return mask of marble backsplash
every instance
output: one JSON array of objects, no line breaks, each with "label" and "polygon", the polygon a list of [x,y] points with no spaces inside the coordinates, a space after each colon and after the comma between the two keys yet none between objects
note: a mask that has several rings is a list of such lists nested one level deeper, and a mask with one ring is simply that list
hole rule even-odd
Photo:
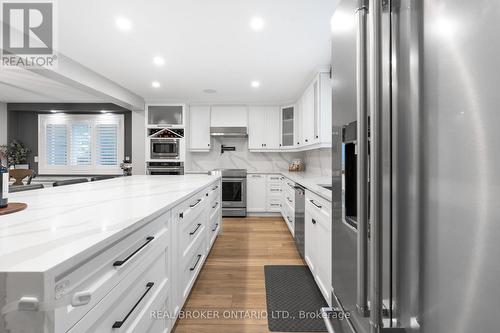
[{"label": "marble backsplash", "polygon": [[324,148],[322,149],[317,149],[304,152],[304,159],[306,166],[306,173],[312,175],[318,176],[331,177],[332,173],[332,160],[331,149]]},{"label": "marble backsplash", "polygon": [[[248,140],[244,138],[214,138],[212,141],[213,149],[209,152],[202,153],[196,152],[187,152],[185,166],[186,171],[207,171],[219,168],[225,168],[246,169],[251,172],[276,172],[288,170],[288,166],[293,159],[299,158],[304,159],[305,157],[303,152],[285,153],[261,153],[249,152],[248,147]],[[221,144],[235,147],[236,151],[227,151],[221,154]]]},{"label": "marble backsplash", "polygon": [[[248,152],[248,140],[243,138],[214,138],[212,141],[213,149],[209,152],[187,152],[185,166],[186,171],[203,172],[219,168],[227,168],[246,169],[251,172],[278,172],[287,170],[290,163],[293,159],[300,158],[306,163],[306,173],[317,176],[331,177],[331,153],[330,149],[318,149],[305,152],[262,153]],[[227,151],[221,154],[221,144],[235,147],[236,151]]]}]

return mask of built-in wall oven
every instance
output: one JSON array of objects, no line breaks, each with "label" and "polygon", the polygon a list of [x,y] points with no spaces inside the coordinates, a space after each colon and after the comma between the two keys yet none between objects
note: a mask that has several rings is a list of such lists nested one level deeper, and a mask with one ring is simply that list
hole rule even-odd
[{"label": "built-in wall oven", "polygon": [[221,174],[222,178],[222,216],[229,217],[242,217],[246,216],[247,200],[246,188],[247,184],[247,169],[219,169],[211,172],[213,174]]},{"label": "built-in wall oven", "polygon": [[153,160],[166,159],[171,160],[180,159],[180,150],[181,152],[180,143],[181,139],[175,138],[154,138],[150,140],[150,158]]},{"label": "built-in wall oven", "polygon": [[184,162],[147,162],[147,175],[184,175]]}]

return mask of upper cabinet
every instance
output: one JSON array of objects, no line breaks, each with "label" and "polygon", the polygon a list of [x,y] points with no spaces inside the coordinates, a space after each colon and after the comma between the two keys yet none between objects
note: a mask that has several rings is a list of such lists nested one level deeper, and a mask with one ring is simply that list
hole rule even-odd
[{"label": "upper cabinet", "polygon": [[185,123],[185,111],[184,113],[185,106],[182,104],[174,104],[164,105],[154,104],[150,104],[146,106],[147,113],[146,118],[147,126],[152,127],[184,127]]},{"label": "upper cabinet", "polygon": [[238,106],[222,105],[218,106],[214,105],[211,108],[211,114],[210,127],[247,127],[248,123],[247,106]]},{"label": "upper cabinet", "polygon": [[290,106],[281,107],[280,114],[281,127],[280,128],[281,137],[280,138],[280,148],[286,149],[287,148],[293,148],[295,145],[295,122],[296,124],[295,117],[295,106],[292,105]]},{"label": "upper cabinet", "polygon": [[298,102],[299,108],[299,112],[300,126],[296,127],[298,132],[297,139],[297,148],[312,146],[319,147],[331,146],[331,82],[329,73],[319,73],[305,90]]},{"label": "upper cabinet", "polygon": [[280,138],[280,108],[276,106],[251,106],[249,109],[249,135],[248,144],[249,150],[257,151],[268,150],[279,150]]},{"label": "upper cabinet", "polygon": [[209,151],[211,147],[210,134],[210,106],[206,105],[204,106],[190,106],[189,121],[190,125],[189,130],[189,147],[190,151]]}]

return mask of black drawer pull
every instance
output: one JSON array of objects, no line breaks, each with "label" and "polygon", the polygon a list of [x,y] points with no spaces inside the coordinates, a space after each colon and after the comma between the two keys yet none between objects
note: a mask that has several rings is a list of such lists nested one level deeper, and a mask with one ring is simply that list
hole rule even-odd
[{"label": "black drawer pull", "polygon": [[291,223],[292,222],[290,217],[288,216],[287,215],[287,220]]},{"label": "black drawer pull", "polygon": [[216,191],[214,190],[218,189],[219,186],[217,184],[213,189],[212,187],[212,191]]},{"label": "black drawer pull", "polygon": [[113,328],[121,328],[121,327],[132,313],[144,298],[152,288],[154,286],[154,282],[148,282],[146,285],[146,290],[144,293],[127,314],[123,320],[119,321],[115,321],[115,322],[112,327]]},{"label": "black drawer pull", "polygon": [[212,209],[214,209],[218,206],[219,202],[216,202],[214,206],[212,206]]},{"label": "black drawer pull", "polygon": [[294,203],[293,202],[288,196],[287,199],[290,203]]},{"label": "black drawer pull", "polygon": [[312,224],[316,224],[317,223],[315,219],[312,219]]},{"label": "black drawer pull", "polygon": [[219,225],[219,223],[216,223],[215,226],[214,230],[213,228],[212,230],[213,232],[216,231]]},{"label": "black drawer pull", "polygon": [[191,236],[195,234],[196,234],[196,233],[201,226],[201,223],[198,223],[196,228],[191,232],[188,234]]},{"label": "black drawer pull", "polygon": [[322,209],[322,206],[315,203],[314,200],[309,200],[313,205],[320,209]]},{"label": "black drawer pull", "polygon": [[199,204],[202,200],[203,199],[198,199],[197,202],[191,205],[190,204],[190,208],[193,208]]},{"label": "black drawer pull", "polygon": [[136,254],[143,248],[151,242],[154,238],[153,236],[150,236],[146,238],[146,242],[143,244],[137,249],[123,260],[114,261],[113,266],[120,266],[127,262],[130,259]]},{"label": "black drawer pull", "polygon": [[197,257],[197,259],[193,267],[189,268],[191,272],[192,271],[195,270],[202,256],[200,253]]}]

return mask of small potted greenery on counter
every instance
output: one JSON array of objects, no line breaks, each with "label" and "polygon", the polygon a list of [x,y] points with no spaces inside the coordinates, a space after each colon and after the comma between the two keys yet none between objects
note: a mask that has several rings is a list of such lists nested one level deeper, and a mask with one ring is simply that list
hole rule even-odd
[{"label": "small potted greenery on counter", "polygon": [[12,140],[8,145],[4,145],[0,147],[1,153],[6,156],[8,165],[10,168],[19,169],[29,169],[29,165],[27,161],[28,154],[30,153],[30,149],[25,145],[21,142],[17,140]]}]

